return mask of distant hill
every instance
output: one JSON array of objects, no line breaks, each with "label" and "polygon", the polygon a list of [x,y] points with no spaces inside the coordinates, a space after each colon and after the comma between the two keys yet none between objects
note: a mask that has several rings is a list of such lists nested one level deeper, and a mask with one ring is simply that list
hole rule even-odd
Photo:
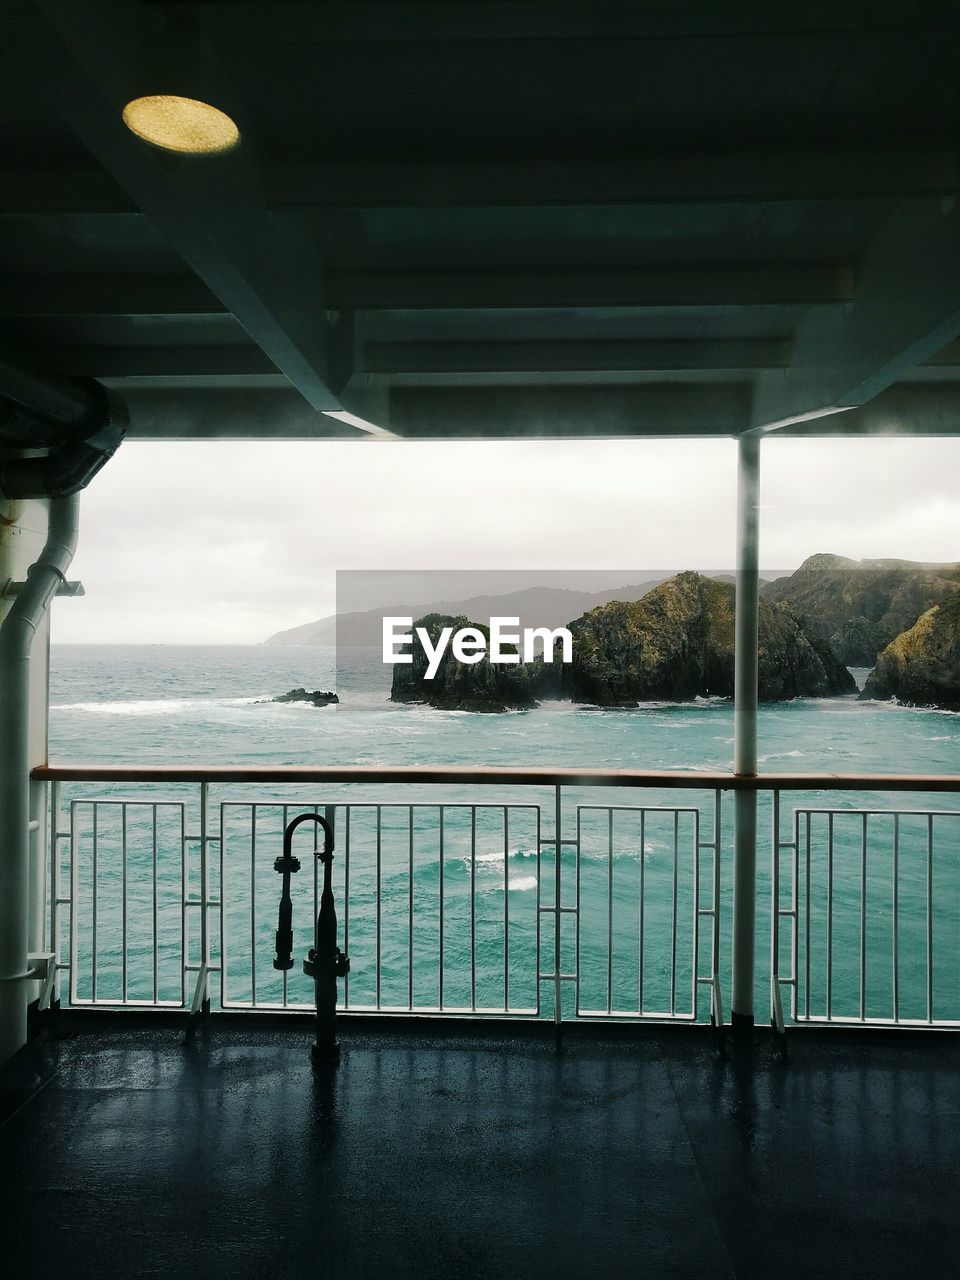
[{"label": "distant hill", "polygon": [[390,605],[373,610],[335,615],[275,633],[264,642],[271,645],[334,645],[349,647],[380,647],[382,640],[382,619],[384,615],[418,617],[430,614],[466,617],[483,621],[495,616],[518,616],[522,627],[544,626],[553,628],[566,625],[570,619],[615,599],[635,602],[669,576],[662,575],[638,584],[626,585],[593,593],[561,588],[535,587],[500,595],[483,595],[457,601]]},{"label": "distant hill", "polygon": [[912,627],[920,615],[948,597],[960,587],[960,564],[933,564],[894,559],[870,559],[858,561],[840,556],[822,553],[809,557],[793,574],[761,585],[761,597],[768,601],[789,603],[804,619],[810,633],[828,642],[836,657],[847,666],[873,666],[879,653],[898,635]]}]

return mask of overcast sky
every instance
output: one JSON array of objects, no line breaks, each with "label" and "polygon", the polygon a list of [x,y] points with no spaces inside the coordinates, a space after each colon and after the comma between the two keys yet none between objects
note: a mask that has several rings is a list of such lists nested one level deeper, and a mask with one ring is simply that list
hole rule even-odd
[{"label": "overcast sky", "polygon": [[[553,442],[127,442],[83,495],[80,544],[71,575],[84,581],[86,598],[56,602],[53,640],[60,642],[259,643],[273,632],[334,613],[337,569],[621,569],[632,582],[636,569],[734,568],[735,558],[736,448],[732,441],[630,441]],[[765,567],[792,569],[813,552],[828,551],[851,556],[960,561],[960,440],[770,440],[761,449],[761,561]]]}]

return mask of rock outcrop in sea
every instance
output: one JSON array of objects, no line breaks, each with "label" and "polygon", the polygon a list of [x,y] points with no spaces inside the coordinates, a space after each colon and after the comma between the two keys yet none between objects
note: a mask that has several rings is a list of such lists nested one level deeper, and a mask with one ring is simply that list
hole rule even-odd
[{"label": "rock outcrop in sea", "polygon": [[[562,695],[577,701],[604,706],[629,706],[647,700],[690,700],[699,696],[732,696],[734,691],[734,586],[686,571],[660,585],[636,603],[613,602],[590,611],[569,625],[573,636],[573,663],[560,669]],[[804,696],[829,696],[856,692],[855,680],[825,642],[810,634],[800,617],[786,604],[761,601],[759,624],[759,697],[768,701]]]},{"label": "rock outcrop in sea", "polygon": [[960,590],[946,600],[923,613],[914,625],[897,636],[880,654],[876,666],[867,679],[861,698],[865,700],[886,700],[896,697],[902,704],[960,711]]},{"label": "rock outcrop in sea", "polygon": [[[428,658],[422,645],[415,643],[412,647],[413,663],[393,666],[391,701],[425,703],[438,709],[496,713],[511,710],[530,710],[538,705],[534,690],[541,678],[543,664],[540,660],[529,664],[493,664],[485,653],[479,662],[469,664],[456,660],[449,644],[445,649],[434,678],[426,680]],[[474,627],[489,641],[489,628],[474,622],[463,616],[450,616],[433,613],[415,620],[412,627],[426,629],[432,645],[436,645],[443,627],[451,627],[454,633],[463,628]]]},{"label": "rock outcrop in sea", "polygon": [[316,707],[321,707],[339,703],[339,697],[335,692],[318,690],[310,692],[302,687],[297,687],[284,694],[276,696],[268,701],[275,703],[306,702]]},{"label": "rock outcrop in sea", "polygon": [[859,561],[831,554],[818,554],[807,558],[795,573],[761,586],[762,599],[790,604],[803,619],[809,632],[819,639],[828,641],[836,657],[847,666],[872,666],[880,652],[898,635],[912,626],[919,616],[960,588],[960,564],[931,564],[895,559],[868,559]]}]

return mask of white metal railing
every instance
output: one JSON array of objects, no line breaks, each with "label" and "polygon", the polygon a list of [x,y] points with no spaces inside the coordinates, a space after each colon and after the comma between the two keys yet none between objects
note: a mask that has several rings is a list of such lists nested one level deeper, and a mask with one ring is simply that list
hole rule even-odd
[{"label": "white metal railing", "polygon": [[960,1027],[960,810],[799,807],[784,815],[780,792],[774,794],[771,884],[771,1019],[781,1031],[786,1017],[796,1023]]},{"label": "white metal railing", "polygon": [[[291,1010],[311,1008],[313,983],[298,971],[277,973],[271,965],[280,885],[273,866],[288,820],[306,809],[324,814],[335,830],[334,886],[343,950],[352,956],[351,974],[341,983],[341,1008],[354,1012],[424,1013],[519,1018],[720,1021],[720,792],[694,774],[687,783],[710,796],[706,808],[660,803],[621,805],[581,802],[593,778],[575,775],[576,789],[556,784],[538,801],[352,799],[286,789],[289,771],[275,770],[251,800],[235,794],[252,771],[232,770],[229,788],[220,778],[168,782],[168,772],[131,771],[70,771],[71,795],[65,800],[63,780],[50,780],[50,943],[61,1000],[71,1007],[132,1008]],[[300,846],[303,869],[292,881],[297,955],[311,943],[319,892],[317,862]],[[461,784],[477,776],[459,771]]]},{"label": "white metal railing", "polygon": [[[322,812],[335,827],[334,887],[344,950],[352,954],[352,970],[341,989],[342,1008],[354,1011],[567,1019],[723,1021],[721,938],[730,934],[730,806],[720,808],[723,790],[752,790],[772,806],[772,860],[758,871],[758,900],[770,903],[770,1007],[774,1022],[960,1027],[960,810],[951,805],[960,777],[782,774],[745,777],[717,773],[443,768],[38,768],[33,781],[51,790],[49,940],[56,989],[71,1006],[200,1009],[309,1009],[313,985],[297,970],[278,975],[271,964],[279,883],[272,866],[288,819],[304,809]],[[319,893],[316,868],[300,847],[305,869],[293,880],[297,955],[308,947]],[[941,807],[841,807],[865,792],[936,793]],[[459,788],[460,795],[437,801],[437,786]],[[697,803],[672,803],[678,789]],[[784,796],[808,797],[791,810]]]}]

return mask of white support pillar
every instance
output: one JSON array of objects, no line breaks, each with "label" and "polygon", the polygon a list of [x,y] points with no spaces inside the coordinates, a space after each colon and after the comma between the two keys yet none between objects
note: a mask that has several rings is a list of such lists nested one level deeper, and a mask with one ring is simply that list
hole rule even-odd
[{"label": "white support pillar", "polygon": [[[0,885],[0,1064],[26,1043],[27,1005],[39,992],[28,958],[42,940],[45,879],[45,789],[31,788],[30,767],[44,760],[46,743],[48,606],[71,560],[76,540],[77,498],[46,500],[0,501],[0,588],[10,579],[22,585],[16,594],[0,597]],[[39,823],[31,830],[31,818]]]},{"label": "white support pillar", "polygon": [[[735,653],[734,772],[752,777],[757,768],[759,549],[759,436],[740,436],[738,444],[738,495]],[[733,918],[733,946],[731,1020],[734,1029],[749,1029],[754,1023],[754,981],[755,959],[757,794],[751,790],[735,792],[735,816]]]}]

